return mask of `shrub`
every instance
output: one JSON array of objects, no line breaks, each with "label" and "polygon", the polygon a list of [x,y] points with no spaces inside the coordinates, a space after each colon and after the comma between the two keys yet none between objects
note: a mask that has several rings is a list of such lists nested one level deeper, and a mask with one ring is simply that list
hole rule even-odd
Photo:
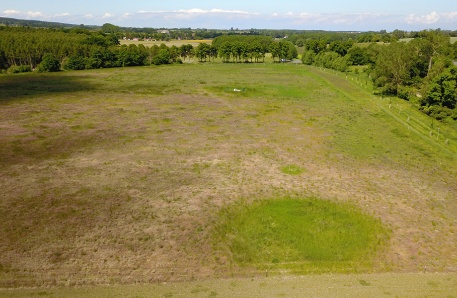
[{"label": "shrub", "polygon": [[81,70],[85,69],[85,60],[83,57],[77,56],[70,56],[70,57],[66,59],[63,68],[69,70]]},{"label": "shrub", "polygon": [[155,65],[168,64],[170,59],[170,55],[168,51],[169,50],[164,49],[160,49],[158,53],[153,59],[153,64]]},{"label": "shrub", "polygon": [[434,106],[421,107],[421,111],[430,116],[438,120],[442,120],[450,116],[452,116],[456,114],[456,112],[446,107],[439,106],[437,105],[432,105]]},{"label": "shrub", "polygon": [[47,53],[43,56],[42,62],[38,65],[37,70],[39,72],[55,72],[60,70],[60,62],[53,54]]},{"label": "shrub", "polygon": [[92,57],[85,59],[85,67],[88,69],[94,69],[101,68],[103,66],[103,62],[102,60],[95,57]]},{"label": "shrub", "polygon": [[398,86],[397,93],[397,95],[398,97],[408,101],[413,97],[415,93],[413,88],[412,87],[402,86]]},{"label": "shrub", "polygon": [[28,65],[14,65],[10,67],[9,67],[7,71],[7,73],[13,74],[18,73],[32,72],[32,68]]},{"label": "shrub", "polygon": [[313,51],[306,51],[302,56],[302,62],[307,65],[312,65],[314,63],[316,55]]}]

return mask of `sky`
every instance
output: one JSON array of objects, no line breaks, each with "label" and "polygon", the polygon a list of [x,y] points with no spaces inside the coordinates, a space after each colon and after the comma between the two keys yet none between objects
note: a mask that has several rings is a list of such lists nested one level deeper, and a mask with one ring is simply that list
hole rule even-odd
[{"label": "sky", "polygon": [[396,29],[411,31],[431,29],[457,30],[457,3],[453,0],[416,1],[388,0],[369,1],[347,0],[342,1],[336,0],[267,0],[257,1],[237,0],[215,1],[199,1],[163,0],[159,1],[135,0],[126,1],[110,0],[0,0],[0,17],[5,17],[90,25],[101,25],[108,23],[124,27],[181,28],[234,29],[286,29],[309,30],[354,31],[376,31],[383,30],[392,31]]}]

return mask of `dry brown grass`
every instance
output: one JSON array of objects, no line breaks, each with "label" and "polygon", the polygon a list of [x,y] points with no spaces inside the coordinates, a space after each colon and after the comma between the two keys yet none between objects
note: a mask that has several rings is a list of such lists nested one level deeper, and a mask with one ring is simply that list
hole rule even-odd
[{"label": "dry brown grass", "polygon": [[[240,268],[229,262],[225,254],[212,250],[211,228],[221,207],[241,199],[252,200],[286,195],[300,197],[311,195],[334,200],[351,201],[383,221],[393,232],[389,249],[378,261],[374,271],[434,271],[455,272],[457,268],[456,204],[457,188],[454,159],[437,156],[440,164],[410,146],[411,156],[421,158],[419,163],[407,159],[402,164],[389,130],[399,127],[395,121],[379,120],[380,107],[362,99],[369,96],[341,78],[332,77],[341,92],[361,98],[349,103],[335,97],[338,92],[328,88],[324,74],[311,74],[303,68],[284,66],[290,73],[270,66],[252,70],[243,65],[222,65],[216,67],[206,66],[122,69],[70,73],[88,85],[81,91],[31,92],[29,96],[11,95],[0,107],[0,178],[1,198],[0,219],[0,283],[1,287],[178,281],[214,277],[258,275],[250,268]],[[388,125],[385,146],[392,152],[366,158],[346,153],[337,141],[340,130],[334,124],[334,113],[321,101],[344,102],[337,110],[357,114],[363,107],[368,123]],[[292,100],[270,88],[283,82],[293,88],[311,85],[314,91],[304,91],[303,100]],[[223,86],[247,87],[254,93],[240,94],[225,93]],[[305,170],[299,175],[282,174],[281,167],[293,164]],[[421,141],[412,135],[412,143]]]}]

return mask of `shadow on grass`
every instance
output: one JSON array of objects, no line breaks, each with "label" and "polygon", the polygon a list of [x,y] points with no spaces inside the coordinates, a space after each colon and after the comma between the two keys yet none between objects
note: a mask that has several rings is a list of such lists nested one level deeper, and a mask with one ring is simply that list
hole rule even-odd
[{"label": "shadow on grass", "polygon": [[88,149],[103,142],[109,142],[103,139],[104,135],[102,135],[92,132],[75,133],[69,132],[59,135],[55,132],[49,132],[50,136],[43,139],[25,138],[10,142],[5,142],[4,146],[0,149],[0,165],[6,166],[13,164],[19,164],[30,163],[41,160],[67,158],[67,157],[75,152]]},{"label": "shadow on grass", "polygon": [[0,77],[0,88],[1,92],[0,97],[0,102],[15,100],[22,100],[54,93],[62,93],[93,90],[96,87],[92,85],[82,76],[68,75],[62,73],[40,74],[30,73],[32,74],[5,75]]}]

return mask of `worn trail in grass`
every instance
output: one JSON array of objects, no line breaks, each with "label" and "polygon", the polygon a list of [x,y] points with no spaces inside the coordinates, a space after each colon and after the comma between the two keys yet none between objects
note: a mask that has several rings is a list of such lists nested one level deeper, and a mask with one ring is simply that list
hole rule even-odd
[{"label": "worn trail in grass", "polygon": [[[313,196],[334,201],[350,202],[379,220],[392,231],[387,252],[375,260],[372,270],[419,271],[456,271],[456,208],[457,187],[454,131],[443,128],[449,141],[446,152],[437,138],[428,139],[428,133],[417,133],[408,129],[402,115],[388,108],[388,103],[378,99],[343,77],[298,65],[267,65],[206,64],[100,70],[41,75],[1,76],[0,127],[0,186],[2,190],[0,212],[3,223],[0,227],[0,283],[2,287],[175,281],[209,277],[250,276],[260,273],[254,268],[238,267],[223,250],[214,251],[212,233],[220,208],[244,199],[248,203],[258,200],[281,197],[300,198]],[[423,126],[429,120],[411,109],[409,117]],[[283,172],[292,165],[301,171],[297,175]],[[229,91],[244,88],[245,92]]]}]

